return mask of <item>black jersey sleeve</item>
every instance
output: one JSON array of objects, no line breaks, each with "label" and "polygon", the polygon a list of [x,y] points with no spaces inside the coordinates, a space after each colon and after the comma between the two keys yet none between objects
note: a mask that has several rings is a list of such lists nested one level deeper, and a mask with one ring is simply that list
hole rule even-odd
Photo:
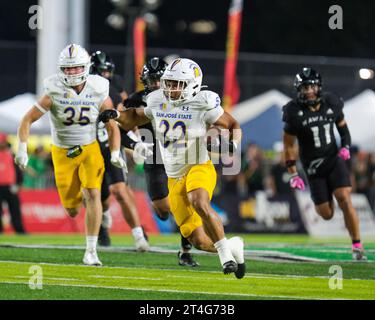
[{"label": "black jersey sleeve", "polygon": [[129,95],[129,96],[123,103],[125,108],[131,108],[146,107],[146,103],[143,99],[144,93],[144,91],[139,91],[141,92],[136,92]]},{"label": "black jersey sleeve", "polygon": [[282,119],[284,123],[284,131],[289,134],[292,135],[297,135],[298,131],[298,124],[297,120],[298,114],[298,109],[294,106],[293,102],[289,102],[289,103],[285,105],[282,109],[283,115],[282,114]]},{"label": "black jersey sleeve", "polygon": [[335,94],[327,92],[323,94],[323,97],[328,106],[333,110],[335,117],[335,122],[337,123],[341,122],[344,118],[343,108],[344,106],[344,102],[342,98]]},{"label": "black jersey sleeve", "polygon": [[114,74],[111,80],[111,84],[115,89],[118,93],[125,91],[125,79],[121,76],[118,74]]},{"label": "black jersey sleeve", "polygon": [[121,141],[121,145],[126,148],[133,149],[134,149],[135,146],[137,142],[132,139],[127,135],[127,131],[126,131],[121,128],[120,127]]},{"label": "black jersey sleeve", "polygon": [[115,88],[111,85],[110,86],[109,95],[112,100],[113,104],[115,109],[117,109],[117,107],[122,101],[122,99],[120,95]]}]

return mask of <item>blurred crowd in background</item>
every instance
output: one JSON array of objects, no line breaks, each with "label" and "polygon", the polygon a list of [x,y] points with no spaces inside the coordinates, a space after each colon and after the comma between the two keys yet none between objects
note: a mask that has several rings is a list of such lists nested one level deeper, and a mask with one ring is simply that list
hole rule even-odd
[{"label": "blurred crowd in background", "polygon": [[[282,143],[280,142],[275,144],[273,150],[263,150],[255,143],[251,143],[246,146],[241,154],[241,170],[240,174],[234,175],[223,175],[221,168],[222,164],[217,165],[218,181],[214,196],[227,195],[237,195],[250,198],[254,197],[257,191],[265,191],[270,197],[275,196],[291,195],[292,191],[289,185],[289,176],[284,164],[282,148]],[[18,172],[17,184],[24,189],[44,189],[55,188],[54,174],[50,152],[47,152],[42,145],[38,145],[30,154],[28,165],[27,169],[23,172]],[[348,164],[351,170],[352,178],[353,193],[365,194],[375,214],[375,153],[370,153],[360,150],[354,146],[351,150],[351,158]],[[126,151],[129,174],[128,180],[131,187],[138,190],[142,190],[146,191],[146,185],[144,176],[143,165],[134,163],[132,156],[132,151]],[[0,133],[2,141],[6,142],[6,136]],[[10,145],[7,141],[6,143],[10,150]],[[302,173],[302,168],[298,169]]]}]

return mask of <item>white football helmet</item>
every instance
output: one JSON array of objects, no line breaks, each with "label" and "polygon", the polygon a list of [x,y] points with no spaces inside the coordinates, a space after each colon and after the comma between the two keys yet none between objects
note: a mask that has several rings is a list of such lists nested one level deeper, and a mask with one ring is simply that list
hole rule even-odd
[{"label": "white football helmet", "polygon": [[[194,97],[201,89],[203,75],[201,69],[197,63],[189,59],[183,58],[179,58],[172,61],[167,67],[164,73],[161,78],[161,88],[169,102],[178,102],[190,99]],[[182,92],[178,98],[172,98],[171,93],[173,92]],[[177,81],[173,83],[171,81]]]},{"label": "white football helmet", "polygon": [[[81,84],[86,81],[87,77],[88,77],[91,63],[90,61],[90,57],[86,50],[79,45],[75,44],[70,44],[64,48],[60,54],[58,62],[58,75],[60,80],[67,86],[76,86]],[[85,70],[81,73],[72,75],[68,75],[64,73],[64,68],[69,67],[74,67],[76,66],[83,66]]]}]

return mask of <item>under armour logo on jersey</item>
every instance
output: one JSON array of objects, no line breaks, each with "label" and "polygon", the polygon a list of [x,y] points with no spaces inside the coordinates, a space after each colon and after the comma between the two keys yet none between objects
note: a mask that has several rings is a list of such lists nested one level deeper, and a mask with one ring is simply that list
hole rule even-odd
[{"label": "under armour logo on jersey", "polygon": [[86,98],[90,98],[88,99],[92,98],[92,95],[88,94],[86,94]]},{"label": "under armour logo on jersey", "polygon": [[180,108],[184,111],[189,111],[189,106],[183,106]]},{"label": "under armour logo on jersey", "polygon": [[327,111],[327,114],[333,114],[334,113],[332,109],[330,107]]},{"label": "under armour logo on jersey", "polygon": [[298,114],[298,116],[303,116],[303,111],[299,111]]}]

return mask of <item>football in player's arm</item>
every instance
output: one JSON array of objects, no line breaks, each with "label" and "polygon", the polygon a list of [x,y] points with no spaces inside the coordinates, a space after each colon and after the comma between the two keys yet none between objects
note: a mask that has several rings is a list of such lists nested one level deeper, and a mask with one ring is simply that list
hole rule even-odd
[{"label": "football in player's arm", "polygon": [[[345,162],[350,159],[351,136],[346,122],[344,118],[342,99],[331,93],[322,92],[322,82],[320,74],[311,68],[304,68],[296,76],[294,84],[297,94],[296,98],[283,107],[283,119],[285,123],[283,137],[285,164],[290,174],[290,184],[292,188],[304,190],[305,186],[303,179],[298,174],[296,164],[297,157],[295,149],[295,141],[298,140],[299,155],[310,186],[311,197],[315,205],[316,212],[325,220],[330,220],[334,214],[333,195],[344,214],[345,223],[352,240],[353,259],[358,260],[365,259],[361,242],[358,217],[351,201],[351,186],[349,170]],[[337,147],[334,130],[336,126],[341,138],[341,148]]]}]

